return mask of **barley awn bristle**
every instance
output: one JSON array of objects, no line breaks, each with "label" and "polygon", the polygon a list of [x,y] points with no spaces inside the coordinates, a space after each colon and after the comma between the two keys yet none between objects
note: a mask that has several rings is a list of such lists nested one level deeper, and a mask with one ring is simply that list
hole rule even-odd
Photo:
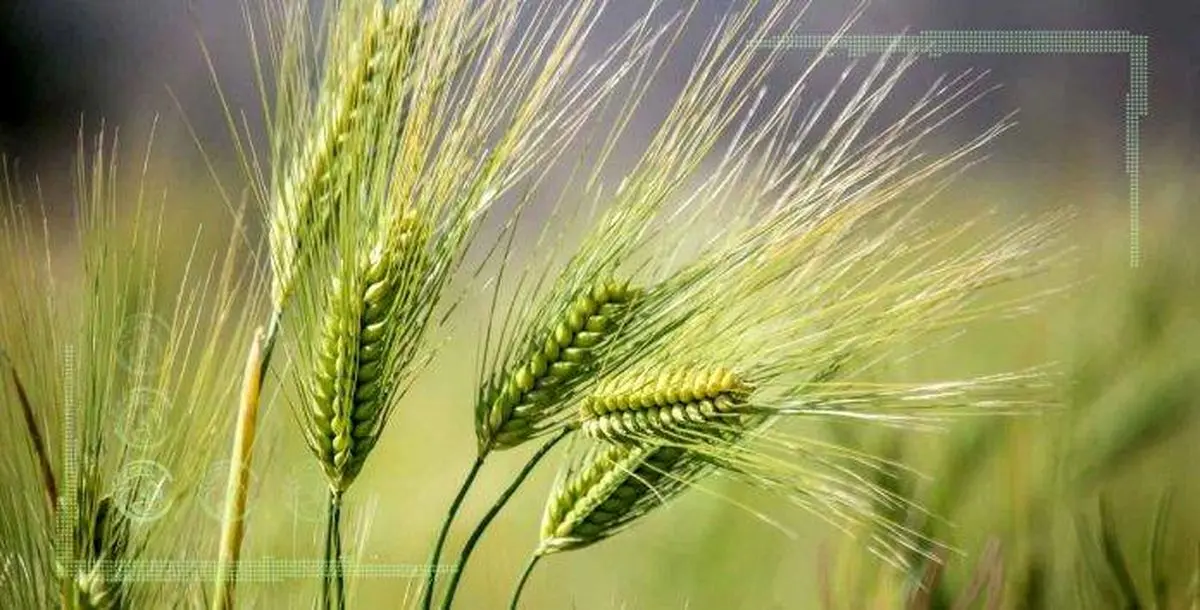
[{"label": "barley awn bristle", "polygon": [[692,367],[669,369],[657,369],[630,376],[600,381],[597,390],[581,402],[581,422],[584,433],[598,439],[613,441],[629,440],[633,437],[646,436],[673,437],[672,431],[697,425],[717,423],[738,426],[742,420],[736,408],[744,403],[754,389],[733,371],[724,367]]},{"label": "barley awn bristle", "polygon": [[[386,89],[391,86],[387,77],[401,75],[411,53],[417,27],[406,14],[409,9],[401,2],[386,10],[383,3],[378,3],[361,26],[361,38],[351,53],[350,69],[340,76],[335,86],[325,85],[322,90],[330,93],[331,98],[320,102],[316,111],[316,124],[309,130],[310,136],[306,145],[290,164],[279,187],[277,211],[273,216],[270,237],[274,264],[273,297],[277,309],[290,294],[294,276],[309,243],[317,241],[335,215],[336,198],[331,183],[336,177],[338,159],[351,133],[363,119],[365,113],[373,111],[377,99],[386,99]],[[337,77],[340,67],[335,65],[332,76]]]},{"label": "barley awn bristle", "polygon": [[621,318],[638,292],[626,283],[612,280],[598,283],[575,298],[565,313],[546,335],[543,342],[533,345],[523,363],[512,369],[499,387],[494,386],[485,413],[486,420],[480,422],[480,446],[502,449],[516,446],[538,434],[541,411],[559,400],[571,389],[570,384],[586,372],[593,361],[594,353],[621,323]]},{"label": "barley awn bristle", "polygon": [[398,330],[392,316],[397,306],[409,299],[405,293],[423,273],[427,260],[423,252],[427,231],[413,216],[407,216],[390,232],[385,246],[376,248],[360,260],[358,271],[348,277],[334,277],[328,308],[323,321],[310,414],[310,427],[306,430],[310,447],[316,454],[333,486],[343,491],[358,474],[367,455],[378,440],[390,395],[388,347]]}]

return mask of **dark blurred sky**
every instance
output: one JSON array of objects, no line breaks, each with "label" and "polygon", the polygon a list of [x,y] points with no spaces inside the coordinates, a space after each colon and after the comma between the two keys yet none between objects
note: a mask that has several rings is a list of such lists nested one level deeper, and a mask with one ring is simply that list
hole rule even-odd
[{"label": "dark blurred sky", "polygon": [[[197,33],[207,41],[234,102],[252,107],[255,102],[239,0],[0,0],[0,67],[4,74],[5,92],[0,97],[0,151],[29,160],[54,159],[72,147],[80,123],[94,127],[102,117],[119,124],[146,124],[148,115],[175,113],[168,88],[184,101],[188,117],[203,134],[225,129],[197,43]],[[876,0],[858,30],[877,33],[934,29],[1010,29],[1123,30],[1149,36],[1151,48],[1151,116],[1145,124],[1147,141],[1164,141],[1196,152],[1200,134],[1200,0],[1161,0],[1150,2],[1123,0]],[[1044,139],[1071,137],[1086,129],[1101,143],[1120,144],[1123,97],[1128,88],[1127,64],[1119,57],[1011,57],[961,58],[947,66],[977,66],[991,70],[1005,89],[1000,101],[1021,108],[1023,120],[1032,122]],[[815,0],[806,27],[827,33],[840,22],[854,3],[828,0]],[[726,9],[729,2],[703,0],[698,17],[702,23]],[[643,3],[612,1],[616,16],[637,12]],[[684,49],[700,44],[699,36],[683,42]]]}]

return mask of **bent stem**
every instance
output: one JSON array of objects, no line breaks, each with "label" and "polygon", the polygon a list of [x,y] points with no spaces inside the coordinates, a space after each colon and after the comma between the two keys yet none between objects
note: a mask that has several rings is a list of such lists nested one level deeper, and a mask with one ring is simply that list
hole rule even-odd
[{"label": "bent stem", "polygon": [[536,466],[555,445],[568,435],[574,428],[564,427],[539,448],[516,476],[512,483],[505,490],[481,520],[471,534],[461,551],[459,560],[453,573],[442,606],[442,610],[447,610],[451,608],[458,584],[465,569],[466,564],[474,549],[486,529],[503,508]]},{"label": "bent stem", "polygon": [[327,527],[326,531],[323,569],[322,588],[323,607],[327,610],[334,608],[338,610],[344,610],[345,604],[342,547],[341,540],[341,523],[342,491],[331,489],[329,494]]},{"label": "bent stem", "polygon": [[480,470],[489,452],[485,449],[479,453],[471,467],[468,471],[458,491],[449,508],[439,531],[428,562],[428,572],[422,598],[422,610],[429,610],[432,606],[434,587],[436,583],[437,565],[441,555],[447,535],[455,517]]},{"label": "bent stem", "polygon": [[262,355],[258,375],[260,385],[266,375],[280,328],[282,311],[274,309],[268,321],[267,329],[262,344],[261,351]]},{"label": "bent stem", "polygon": [[543,555],[535,552],[529,558],[513,591],[509,606],[510,610],[517,610],[519,599],[524,587],[537,564]]},{"label": "bent stem", "polygon": [[269,352],[278,326],[274,315],[270,325],[272,335],[265,340],[262,328],[257,329],[251,344],[245,368],[242,398],[237,421],[230,463],[222,525],[215,591],[212,603],[213,610],[225,610],[233,607],[236,582],[237,563],[244,534],[244,515],[247,502],[252,451],[257,425],[257,416],[263,375],[266,369]]}]

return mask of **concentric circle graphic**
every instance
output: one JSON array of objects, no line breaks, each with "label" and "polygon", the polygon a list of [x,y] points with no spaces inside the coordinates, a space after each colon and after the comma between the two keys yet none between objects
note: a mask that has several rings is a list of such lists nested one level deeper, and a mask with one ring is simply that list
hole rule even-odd
[{"label": "concentric circle graphic", "polygon": [[161,445],[165,439],[167,416],[170,405],[168,398],[164,393],[153,389],[138,388],[128,394],[122,406],[120,421],[115,431],[118,438],[130,449],[144,451]]},{"label": "concentric circle graphic", "polygon": [[170,326],[150,313],[140,313],[127,318],[122,325],[117,345],[117,362],[123,371],[140,379],[154,376],[156,367],[165,353],[170,340]]},{"label": "concentric circle graphic", "polygon": [[297,521],[309,523],[321,523],[326,519],[327,486],[322,476],[313,469],[295,465],[285,480],[284,499]]},{"label": "concentric circle graphic", "polygon": [[172,502],[169,491],[173,478],[167,469],[159,463],[149,460],[140,460],[127,463],[119,472],[113,496],[118,510],[132,521],[142,523],[156,521],[166,514]]},{"label": "concentric circle graphic", "polygon": [[[219,522],[223,521],[225,500],[231,463],[230,459],[221,459],[209,466],[199,488],[199,495],[197,499],[203,511],[211,518]],[[247,503],[242,515],[243,520],[254,511],[259,487],[257,474],[251,469],[248,481]]]}]

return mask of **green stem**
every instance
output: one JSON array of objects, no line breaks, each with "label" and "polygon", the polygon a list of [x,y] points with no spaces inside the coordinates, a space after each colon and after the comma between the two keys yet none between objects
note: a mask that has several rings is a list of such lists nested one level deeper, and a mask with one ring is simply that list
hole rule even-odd
[{"label": "green stem", "polygon": [[324,539],[323,540],[323,560],[321,564],[321,606],[322,610],[331,610],[331,600],[330,593],[331,589],[330,566],[333,564],[332,553],[333,546],[332,541],[332,531],[333,533],[332,520],[327,515]]},{"label": "green stem", "polygon": [[467,473],[457,493],[450,506],[439,531],[427,565],[429,571],[426,579],[421,606],[423,610],[429,610],[432,606],[434,586],[436,582],[437,568],[447,535],[454,519],[481,468],[488,453],[487,449],[479,452],[478,456]]},{"label": "green stem", "polygon": [[271,359],[276,341],[279,335],[282,311],[274,310],[269,319],[262,344],[261,359],[259,374],[260,385],[265,378]]},{"label": "green stem", "polygon": [[323,596],[323,608],[328,609],[345,610],[345,599],[341,534],[342,491],[331,489],[329,494],[327,526],[326,530],[322,588]]},{"label": "green stem", "polygon": [[539,448],[517,475],[513,482],[505,490],[481,520],[471,534],[461,551],[459,560],[453,573],[442,606],[443,610],[450,610],[460,580],[470,556],[486,529],[503,508],[532,471],[551,449],[571,432],[572,428],[564,427]]},{"label": "green stem", "polygon": [[517,610],[520,596],[531,574],[542,556],[540,553],[533,553],[528,560],[522,573],[514,589],[509,606],[510,610]]}]

